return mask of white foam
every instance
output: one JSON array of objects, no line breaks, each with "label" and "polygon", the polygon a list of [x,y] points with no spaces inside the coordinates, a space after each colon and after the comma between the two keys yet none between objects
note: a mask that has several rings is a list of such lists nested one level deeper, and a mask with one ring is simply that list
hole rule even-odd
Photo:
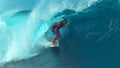
[{"label": "white foam", "polygon": [[[23,32],[21,31],[20,35],[18,30],[14,30],[14,28],[10,29],[11,36],[7,30],[4,30],[6,31],[2,33],[7,33],[6,36],[9,40],[5,40],[3,41],[5,42],[0,44],[3,44],[6,46],[6,48],[0,52],[3,56],[1,57],[0,58],[4,59],[0,62],[7,62],[15,60],[13,61],[15,61],[23,59],[26,59],[36,55],[37,54],[39,53],[33,50],[37,50],[38,48],[38,50],[43,49],[49,47],[49,41],[44,37],[43,36],[46,32],[50,26],[52,21],[51,20],[54,15],[59,12],[61,12],[66,9],[69,9],[74,10],[78,12],[79,11],[81,11],[92,4],[96,1],[98,0],[90,0],[90,2],[84,3],[88,5],[87,6],[82,4],[80,0],[72,1],[74,0],[58,0],[60,1],[56,0],[51,1],[45,0],[40,0],[40,1],[33,10],[30,14],[29,17],[28,17],[26,22],[25,23],[24,21],[25,25],[22,25],[20,29],[23,29]],[[0,21],[0,29],[7,28],[8,28],[7,24],[2,21]],[[1,15],[5,18],[8,18],[6,12],[6,14]],[[12,14],[8,13],[9,18]],[[0,38],[0,40],[2,39],[4,38]],[[9,44],[4,44],[5,43],[7,43]],[[37,26],[40,25],[42,26]],[[1,52],[4,51],[3,53]],[[24,27],[26,28],[23,28]]]}]

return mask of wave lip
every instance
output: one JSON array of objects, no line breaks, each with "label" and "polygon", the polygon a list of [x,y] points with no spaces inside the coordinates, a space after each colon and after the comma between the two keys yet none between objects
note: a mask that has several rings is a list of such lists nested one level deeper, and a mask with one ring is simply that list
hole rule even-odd
[{"label": "wave lip", "polygon": [[[58,0],[56,0],[49,2],[46,0],[41,0],[37,6],[35,6],[33,10],[27,12],[26,10],[14,10],[10,12],[0,15],[0,19],[4,20],[5,21],[0,23],[1,29],[6,28],[4,29],[8,28],[7,30],[3,30],[6,32],[2,32],[6,34],[5,38],[9,40],[4,40],[4,42],[0,42],[0,44],[3,44],[2,46],[3,48],[5,44],[5,49],[2,49],[0,54],[1,54],[4,56],[0,56],[0,58],[2,57],[3,59],[2,63],[3,62],[5,62],[16,61],[32,57],[39,53],[38,52],[38,51],[43,48],[44,49],[46,45],[45,43],[39,42],[35,40],[33,39],[45,39],[41,41],[43,41],[47,43],[48,42],[48,38],[44,37],[45,34],[48,30],[49,32],[49,27],[50,27],[56,19],[57,21],[62,19],[62,15],[58,16],[58,18],[54,18],[54,17],[57,13],[61,13],[65,10],[67,9],[75,11],[74,13],[78,12],[83,11],[83,9],[90,7],[91,5],[97,1],[98,0],[91,0],[87,2],[83,2],[87,5],[81,5],[81,1],[79,0],[74,1],[74,2],[71,0],[72,1],[67,0],[58,2]],[[74,15],[72,12],[70,15],[63,15],[67,17]],[[32,44],[36,44],[36,41],[39,44],[35,45]],[[3,38],[0,39],[1,40],[3,41]],[[45,6],[46,6],[46,8],[42,7]],[[53,34],[49,35],[52,36],[52,35]],[[8,43],[6,44],[3,43]],[[62,4],[62,8],[61,6]],[[40,32],[40,36],[39,34]],[[45,46],[43,46],[44,44]]]}]

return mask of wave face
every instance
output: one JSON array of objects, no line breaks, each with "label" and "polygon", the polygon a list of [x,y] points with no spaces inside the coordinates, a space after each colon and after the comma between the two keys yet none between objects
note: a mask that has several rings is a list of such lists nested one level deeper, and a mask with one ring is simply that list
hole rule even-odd
[{"label": "wave face", "polygon": [[[10,8],[10,6],[7,7],[7,9],[1,8],[0,15],[0,51],[0,59],[1,59],[0,63],[6,63],[12,61],[16,61],[24,59],[27,59],[34,56],[38,54],[47,47],[50,45],[46,44],[47,43],[51,40],[53,36],[50,32],[50,27],[55,21],[59,21],[63,19],[61,18],[66,16],[68,17],[75,14],[77,12],[81,11],[96,2],[96,0],[86,1],[88,0],[83,1],[78,0],[74,1],[70,0],[62,0],[60,1],[56,0],[52,1],[42,0],[39,1],[35,0],[36,1],[31,0],[30,2],[32,2],[36,4],[29,3],[28,5],[25,4],[21,5],[21,7],[16,4],[16,3],[20,1],[15,0],[17,1],[12,0],[14,5],[13,7],[12,4]],[[66,9],[75,11],[75,13],[73,13],[66,15],[59,15]],[[6,6],[8,5],[3,4],[7,1],[1,1],[2,4],[0,5]],[[49,38],[46,37],[48,37],[47,33],[50,33]],[[26,2],[27,1],[23,2],[26,3]],[[63,33],[64,35],[66,34],[64,33]],[[11,3],[8,4],[10,5]],[[83,5],[84,4],[86,5]],[[8,11],[10,12],[7,12]]]},{"label": "wave face", "polygon": [[[15,10],[8,13],[4,13],[0,18],[0,45],[1,45],[0,56],[2,59],[1,63],[5,62],[16,61],[23,59],[26,59],[34,56],[38,54],[47,47],[48,47],[48,44],[45,44],[50,41],[53,36],[49,29],[54,22],[62,20],[62,18],[67,18],[69,22],[67,27],[66,27],[61,30],[62,38],[58,41],[62,49],[63,47],[63,51],[67,49],[69,51],[64,52],[64,54],[68,54],[69,57],[74,58],[80,59],[79,57],[80,53],[79,52],[84,49],[84,54],[82,52],[81,54],[92,57],[93,53],[96,56],[101,54],[102,52],[106,52],[111,48],[120,44],[119,42],[120,38],[119,39],[120,26],[119,22],[120,20],[119,15],[120,17],[120,12],[119,14],[120,8],[119,1],[117,0],[111,1],[113,0],[103,0],[99,1],[95,0],[83,1],[85,2],[78,0],[74,1],[70,0],[63,0],[65,1],[59,0],[61,1],[55,0],[50,2],[46,0],[42,0],[31,10]],[[86,53],[85,50],[89,50],[91,54],[87,55],[87,51]],[[85,49],[87,48],[85,47],[91,47],[89,48]],[[46,8],[44,7],[42,6],[46,6]]]},{"label": "wave face", "polygon": [[[114,64],[110,66],[114,67],[114,66],[117,62],[119,59],[117,56],[119,56],[119,49],[120,41],[119,43],[120,37],[120,4],[119,0],[101,0],[103,1],[99,1],[91,6],[87,8],[81,12],[79,12],[76,14],[72,16],[68,17],[69,21],[69,25],[68,26],[69,32],[65,35],[64,36],[60,41],[60,45],[62,46],[63,52],[63,54],[67,57],[64,59],[67,59],[69,57],[70,60],[75,60],[77,61],[72,61],[70,62],[74,64],[72,65],[77,65],[78,62],[79,64],[80,62],[81,66],[78,64],[79,67],[76,68],[80,68],[83,64],[84,65],[86,66],[86,62],[88,62],[88,65],[92,66],[96,66],[95,68],[99,65],[105,67],[105,66],[109,66],[109,61],[111,63],[115,62],[115,64]],[[108,61],[107,59],[110,58],[114,60]],[[71,66],[68,62],[67,65],[69,66],[69,65]],[[66,63],[63,62],[63,64],[67,64]],[[104,63],[103,64],[103,65],[100,64]],[[89,63],[88,61],[89,59]]]}]

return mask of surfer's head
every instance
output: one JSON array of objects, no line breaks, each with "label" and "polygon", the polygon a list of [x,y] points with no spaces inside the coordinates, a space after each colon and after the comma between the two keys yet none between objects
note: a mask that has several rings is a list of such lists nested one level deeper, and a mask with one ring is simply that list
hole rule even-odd
[{"label": "surfer's head", "polygon": [[64,25],[68,24],[67,23],[67,19],[64,19],[63,22]]}]

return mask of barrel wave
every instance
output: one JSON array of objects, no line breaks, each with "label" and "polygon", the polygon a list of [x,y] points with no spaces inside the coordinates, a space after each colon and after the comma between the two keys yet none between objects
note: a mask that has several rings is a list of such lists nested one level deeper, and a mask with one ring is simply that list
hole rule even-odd
[{"label": "barrel wave", "polygon": [[[32,57],[39,55],[49,48],[48,42],[49,44],[49,42],[54,36],[51,31],[51,27],[55,22],[59,22],[65,18],[68,20],[68,23],[66,27],[65,27],[60,30],[62,38],[58,41],[60,48],[61,54],[57,59],[59,58],[60,62],[59,60],[58,68],[109,68],[117,67],[119,68],[119,60],[120,53],[119,55],[120,47],[120,41],[119,43],[120,37],[120,1],[118,0],[84,0],[86,1],[78,0],[75,1],[71,0],[60,0],[62,1],[55,0],[53,1],[41,0],[31,9],[17,9],[9,11],[10,12],[1,13],[0,18],[0,57],[1,61],[0,62],[2,64],[10,63],[13,61],[20,61],[24,59],[28,60]],[[56,64],[55,67],[53,66],[49,67],[51,68],[56,68]],[[44,65],[43,68],[47,68]],[[39,68],[39,65],[38,67],[35,68]]]}]

